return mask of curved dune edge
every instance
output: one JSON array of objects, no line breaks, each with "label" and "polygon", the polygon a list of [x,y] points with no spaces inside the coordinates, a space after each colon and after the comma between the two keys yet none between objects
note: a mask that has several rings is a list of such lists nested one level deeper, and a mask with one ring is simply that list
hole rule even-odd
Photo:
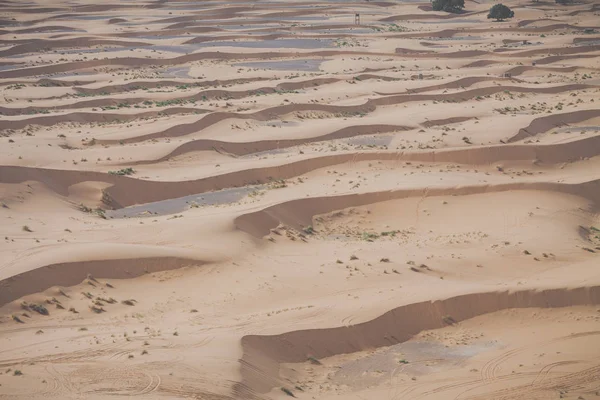
[{"label": "curved dune edge", "polygon": [[[243,84],[255,82],[271,81],[273,78],[261,77],[254,77],[252,78],[240,78],[225,80],[209,80],[197,81],[192,79],[184,80],[175,80],[137,81],[123,84],[111,85],[95,88],[76,87],[72,88],[78,93],[89,95],[96,95],[105,93],[110,94],[118,93],[142,89],[151,89],[159,87],[187,85],[193,88],[197,87],[199,88],[213,86],[227,86],[237,84]],[[370,74],[370,72],[377,72],[388,68],[372,69],[367,68],[360,73],[371,76],[369,78],[384,79],[395,79],[388,77]],[[288,90],[302,82],[284,82],[283,84],[288,85],[292,85],[291,88],[287,86]],[[94,82],[78,83],[73,83],[72,85],[80,86]],[[56,80],[53,82],[68,83],[67,81]],[[9,83],[11,84],[24,82],[22,81],[16,81]],[[47,78],[40,81],[50,81]],[[316,78],[320,80],[325,78]]]},{"label": "curved dune edge", "polygon": [[54,286],[61,286],[65,287],[78,285],[86,279],[90,273],[94,278],[111,279],[126,279],[138,277],[148,273],[177,269],[188,266],[200,266],[206,262],[187,258],[172,257],[152,257],[146,258],[81,261],[52,264],[22,273],[0,281],[0,307],[27,295],[42,292]]},{"label": "curved dune edge", "polygon": [[545,71],[557,73],[568,73],[573,72],[580,69],[587,69],[587,68],[575,66],[567,67],[547,67],[525,66],[518,66],[510,69],[505,72],[505,74],[510,74],[511,76],[515,76],[520,75],[528,71]]},{"label": "curved dune edge", "polygon": [[109,205],[114,208],[120,208],[222,189],[266,182],[270,179],[289,179],[318,169],[349,162],[372,161],[400,161],[445,162],[474,165],[485,165],[505,161],[521,161],[534,160],[541,163],[551,164],[575,161],[600,154],[600,136],[596,135],[573,141],[547,145],[531,145],[515,144],[408,153],[396,152],[380,152],[348,153],[315,157],[284,164],[237,171],[190,181],[150,181],[92,171],[61,170],[14,166],[0,166],[0,183],[20,183],[28,181],[38,181],[59,195],[68,197],[70,186],[83,182],[96,181],[113,185],[104,190],[110,200]]},{"label": "curved dune edge", "polygon": [[464,58],[484,56],[493,56],[506,58],[515,57],[525,57],[543,54],[554,54],[554,57],[559,57],[568,56],[574,54],[581,55],[581,53],[594,52],[600,50],[600,46],[596,45],[589,46],[567,47],[547,49],[535,49],[510,52],[510,49],[504,49],[500,51],[466,50],[461,50],[445,53],[440,53],[429,50],[422,50],[422,51],[399,48],[396,49],[395,53],[413,56],[419,58]]},{"label": "curved dune edge", "polygon": [[[473,35],[473,34],[482,33],[486,34],[492,32],[508,32],[531,33],[543,33],[550,32],[561,29],[571,29],[582,32],[586,29],[594,29],[594,27],[585,27],[562,23],[550,25],[530,28],[526,27],[512,27],[489,29],[491,28],[470,28],[467,33]],[[435,32],[431,32],[411,33],[395,35],[389,37],[402,38],[416,38],[439,37],[446,38],[451,37],[457,33],[465,34],[465,30],[455,29],[445,29]]]},{"label": "curved dune edge", "polygon": [[276,106],[249,113],[223,112],[214,112],[194,122],[174,126],[161,131],[124,139],[98,140],[99,144],[137,143],[148,140],[170,137],[179,137],[198,132],[224,120],[233,118],[242,120],[249,119],[257,121],[268,121],[290,113],[307,111],[312,112],[323,112],[348,116],[370,113],[380,106],[387,106],[400,104],[408,102],[427,101],[464,101],[480,96],[492,95],[504,91],[510,91],[518,93],[533,93],[554,94],[568,91],[589,89],[599,87],[594,85],[578,84],[569,84],[560,86],[544,87],[496,86],[480,88],[454,93],[430,94],[409,94],[389,95],[385,97],[370,99],[360,105],[342,106],[310,103]]},{"label": "curved dune edge", "polygon": [[422,123],[421,125],[428,128],[436,126],[445,125],[449,125],[468,121],[474,119],[478,119],[475,117],[465,116],[463,117],[451,117],[443,119],[433,120],[428,120]]},{"label": "curved dune edge", "polygon": [[[224,41],[244,39],[248,39],[248,35],[239,34],[237,35],[232,35],[196,37],[185,42],[182,44],[198,44],[205,43],[209,44],[213,41]],[[252,39],[259,40],[293,39],[298,37],[291,33],[271,33],[265,32],[265,35],[255,36]],[[303,38],[310,39],[335,39],[340,37],[333,32],[328,34],[308,34],[302,35]],[[351,38],[361,37],[357,34],[346,34],[344,37]]]},{"label": "curved dune edge", "polygon": [[[201,91],[189,96],[169,98],[169,100],[176,100],[181,103],[212,100],[224,98],[231,99],[240,99],[255,95],[279,93],[286,91],[298,90],[336,83],[347,79],[339,78],[318,78],[304,81],[280,83],[272,87],[262,87],[254,89],[233,91],[222,89],[212,89]],[[18,108],[0,107],[0,114],[9,116],[18,115],[23,115],[40,112],[40,110],[58,110],[114,106],[121,104],[132,106],[140,104],[150,99],[147,97],[140,97],[136,98],[107,98],[87,100],[50,107],[24,107]],[[362,74],[354,77],[361,80],[378,79],[386,81],[394,80],[394,78],[370,74]],[[145,114],[145,112],[137,114],[127,114],[130,119]],[[166,108],[163,113],[168,112],[172,109]],[[202,86],[209,86],[205,84]]]},{"label": "curved dune edge", "polygon": [[379,95],[389,96],[410,93],[420,93],[437,90],[464,88],[471,86],[478,83],[490,81],[507,81],[513,83],[523,83],[523,81],[518,79],[501,77],[481,76],[469,77],[461,78],[457,80],[440,84],[416,88],[408,89],[404,92],[395,92],[391,93],[375,92]]},{"label": "curved dune edge", "polygon": [[538,60],[535,62],[539,65],[551,64],[551,63],[564,61],[569,60],[581,60],[591,58],[600,58],[600,54],[577,54],[575,55],[570,55],[562,56],[558,55],[554,56],[549,56]]},{"label": "curved dune edge", "polygon": [[[175,107],[158,110],[148,111],[134,114],[122,113],[78,112],[73,112],[65,114],[35,117],[16,120],[4,121],[3,120],[1,130],[14,129],[22,129],[30,125],[51,126],[61,123],[71,122],[82,123],[121,122],[126,122],[144,118],[152,118],[180,114],[205,113],[211,111],[197,108],[181,107]],[[0,106],[0,111],[4,109]]]},{"label": "curved dune edge", "polygon": [[139,47],[148,46],[151,44],[146,42],[130,42],[114,40],[98,39],[82,37],[73,38],[58,40],[50,40],[40,39],[28,41],[27,43],[22,44],[18,44],[6,50],[0,51],[0,57],[4,57],[37,52],[46,49],[54,49],[72,47],[82,47],[99,46],[103,45],[108,46]]},{"label": "curved dune edge", "polygon": [[428,197],[454,195],[463,196],[467,195],[515,190],[538,190],[553,191],[570,194],[586,198],[596,203],[600,200],[600,179],[583,183],[572,184],[545,182],[528,182],[434,188],[426,188],[404,189],[343,195],[297,199],[274,205],[255,212],[241,215],[234,220],[234,224],[238,229],[260,239],[269,234],[271,230],[282,224],[300,230],[313,224],[312,217],[319,215],[343,209],[410,197]]},{"label": "curved dune edge", "polygon": [[471,16],[476,15],[487,13],[487,11],[480,11],[476,12],[466,12],[462,13],[441,15],[439,14],[404,14],[391,16],[379,19],[380,22],[391,22],[409,20],[409,21],[418,20],[423,20],[436,19],[445,20],[457,18],[463,18]]},{"label": "curved dune edge", "polygon": [[[159,87],[166,87],[184,85],[190,85],[190,87],[223,86],[227,85],[240,84],[255,82],[266,81],[271,79],[264,77],[256,77],[254,78],[242,78],[227,80],[193,81],[192,79],[179,81],[175,80],[167,80],[145,81],[142,80],[123,84],[111,85],[95,88],[76,87],[72,88],[78,93],[88,95],[98,95],[103,93],[112,94],[124,92],[141,89],[153,89]],[[76,86],[82,86],[82,84]]]},{"label": "curved dune edge", "polygon": [[[293,52],[228,53],[222,52],[199,52],[172,58],[156,59],[151,59],[132,57],[115,58],[110,60],[94,60],[69,62],[45,66],[30,67],[0,72],[0,79],[15,78],[38,75],[52,74],[84,69],[118,65],[123,67],[128,66],[140,67],[145,66],[173,66],[201,60],[266,59],[306,57],[304,58],[351,55],[358,56],[393,56],[388,53],[381,53],[360,51],[356,52],[346,51],[323,50],[303,53]],[[448,53],[418,54],[422,58],[456,58],[473,57],[485,55],[493,55],[507,57],[553,53],[560,57],[576,53],[581,57],[581,53],[597,51],[599,46],[582,46],[571,48],[541,49],[527,50],[508,54],[483,51],[457,51]],[[401,52],[396,54],[398,56],[402,56]],[[520,27],[519,31],[524,30]]]},{"label": "curved dune edge", "polygon": [[[165,161],[170,159],[187,153],[199,151],[209,151],[214,150],[223,153],[240,156],[274,150],[283,149],[295,146],[323,141],[341,139],[364,135],[388,133],[413,129],[412,127],[397,125],[385,125],[361,125],[346,127],[324,135],[314,137],[295,139],[267,140],[250,142],[226,142],[215,140],[205,139],[201,139],[188,142],[176,148],[168,154],[158,159],[139,161],[129,165],[136,165],[151,164]],[[437,121],[429,121],[431,125]]]},{"label": "curved dune edge", "polygon": [[590,286],[570,289],[564,288],[476,293],[462,295],[442,300],[428,301],[400,306],[372,320],[355,325],[330,328],[293,331],[277,335],[246,335],[241,340],[243,355],[240,361],[241,382],[234,387],[234,393],[241,398],[253,398],[257,393],[263,394],[282,384],[279,378],[279,369],[281,363],[304,363],[310,357],[318,359],[390,346],[406,341],[422,331],[442,328],[447,325],[444,321],[448,316],[458,323],[479,316],[507,309],[526,308],[553,308],[600,304],[600,286]]},{"label": "curved dune edge", "polygon": [[32,81],[24,79],[23,80],[7,81],[0,82],[0,86],[5,86],[17,84],[30,84],[38,86],[49,86],[64,87],[85,85],[92,84],[96,82],[95,80],[85,81],[78,80],[72,81],[53,79],[49,79],[45,78]]},{"label": "curved dune edge", "polygon": [[18,34],[40,33],[57,31],[64,32],[79,32],[81,31],[73,27],[63,26],[44,26],[29,28],[20,29],[12,31],[8,31],[5,33]]},{"label": "curved dune edge", "polygon": [[520,129],[518,133],[512,137],[508,139],[508,142],[513,142],[529,138],[548,131],[556,127],[566,126],[570,124],[577,123],[600,116],[600,109],[591,109],[559,114],[555,114],[534,119],[527,127]]},{"label": "curved dune edge", "polygon": [[189,54],[172,58],[156,59],[151,59],[131,57],[115,58],[108,60],[98,59],[100,60],[77,61],[45,66],[31,67],[4,71],[0,72],[0,79],[17,78],[31,76],[53,74],[78,70],[110,66],[134,67],[163,66],[174,66],[191,62],[205,60],[244,60],[292,58],[307,58],[351,55],[358,56],[390,56],[390,53],[381,53],[341,51],[328,50],[302,53],[296,52],[275,52],[245,53],[203,52]]}]

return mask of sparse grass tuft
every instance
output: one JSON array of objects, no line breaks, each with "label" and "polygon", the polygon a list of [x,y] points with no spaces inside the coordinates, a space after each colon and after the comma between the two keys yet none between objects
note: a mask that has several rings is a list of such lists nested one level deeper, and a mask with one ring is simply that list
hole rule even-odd
[{"label": "sparse grass tuft", "polygon": [[104,308],[93,305],[94,306],[90,306],[90,310],[95,313],[98,314],[102,313],[106,311]]},{"label": "sparse grass tuft", "polygon": [[13,374],[15,376],[21,376],[23,375],[22,371],[18,370],[15,370]]},{"label": "sparse grass tuft", "polygon": [[49,311],[46,308],[46,307],[40,304],[30,304],[28,308],[42,315],[48,316],[49,315]]},{"label": "sparse grass tuft", "polygon": [[307,359],[311,364],[316,365],[322,365],[322,363],[317,359],[311,356],[310,355]]},{"label": "sparse grass tuft", "polygon": [[313,227],[312,226],[308,226],[303,229],[304,234],[305,233],[311,235],[315,233],[315,231]]},{"label": "sparse grass tuft", "polygon": [[131,175],[135,173],[135,171],[133,168],[129,167],[116,171],[109,171],[108,173],[111,175],[115,175],[124,176]]}]

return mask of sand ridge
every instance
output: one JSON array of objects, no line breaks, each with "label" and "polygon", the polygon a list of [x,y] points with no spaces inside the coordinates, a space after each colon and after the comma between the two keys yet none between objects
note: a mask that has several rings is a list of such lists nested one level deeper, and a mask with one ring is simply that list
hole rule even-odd
[{"label": "sand ridge", "polygon": [[509,1],[515,17],[500,23],[486,18],[492,3],[467,1],[463,13],[436,12],[425,2],[262,1],[204,1],[136,0],[119,2],[2,0],[0,4],[0,227],[0,399],[125,399],[325,399],[590,399],[600,395],[599,313],[600,195],[600,90],[598,4],[584,0],[565,5],[547,2]]}]

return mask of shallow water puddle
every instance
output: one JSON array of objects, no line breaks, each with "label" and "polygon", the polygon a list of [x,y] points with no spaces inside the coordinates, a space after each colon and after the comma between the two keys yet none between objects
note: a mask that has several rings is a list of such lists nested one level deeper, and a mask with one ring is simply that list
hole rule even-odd
[{"label": "shallow water puddle", "polygon": [[267,61],[259,62],[251,62],[234,64],[234,66],[239,67],[257,68],[277,70],[309,71],[319,71],[319,68],[322,63],[328,60],[310,59],[300,59],[298,60]]},{"label": "shallow water puddle", "polygon": [[333,41],[329,39],[280,39],[278,40],[244,41],[224,41],[208,42],[203,45],[203,47],[231,47],[254,48],[277,48],[316,49],[333,46]]},{"label": "shallow water puddle", "polygon": [[355,137],[347,140],[348,145],[363,146],[389,146],[394,137],[395,136],[364,136],[360,137]]},{"label": "shallow water puddle", "polygon": [[439,342],[427,341],[411,341],[391,346],[377,351],[364,357],[341,364],[334,375],[335,381],[353,387],[376,384],[385,379],[390,379],[390,373],[400,373],[412,375],[424,375],[451,368],[459,365],[469,358],[499,346],[497,342],[481,342],[464,345],[446,346]]},{"label": "shallow water puddle", "polygon": [[227,204],[237,202],[245,196],[261,188],[263,186],[247,186],[239,188],[234,188],[217,191],[191,195],[183,197],[171,199],[150,203],[132,206],[116,210],[106,210],[105,216],[109,218],[149,217],[159,215],[166,215],[181,212],[196,206],[200,207],[205,206]]}]

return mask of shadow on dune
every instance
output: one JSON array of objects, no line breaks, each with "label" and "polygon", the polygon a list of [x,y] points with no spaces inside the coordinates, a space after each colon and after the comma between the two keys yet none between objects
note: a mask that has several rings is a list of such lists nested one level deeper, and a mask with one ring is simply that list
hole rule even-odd
[{"label": "shadow on dune", "polygon": [[[273,179],[287,179],[301,175],[317,169],[350,162],[371,161],[403,161],[444,162],[477,165],[485,165],[505,161],[534,161],[539,163],[552,164],[576,161],[585,158],[600,155],[600,136],[596,135],[573,141],[543,145],[513,144],[405,153],[380,151],[347,153],[313,157],[283,164],[231,172],[219,175],[188,181],[150,181],[92,171],[59,170],[16,166],[0,166],[0,183],[16,184],[28,181],[38,181],[59,195],[69,197],[71,185],[86,182],[103,182],[112,185],[105,189],[107,205],[115,209],[223,189],[265,183]],[[577,122],[600,116],[600,110],[584,110],[571,113],[556,114],[535,119],[527,128],[527,137],[561,125],[564,121]],[[343,129],[330,134],[329,138],[348,135],[354,132],[382,132],[388,129],[399,129],[395,126],[357,126]],[[256,150],[267,150],[277,142],[266,141],[257,143],[223,144],[230,150],[242,152]],[[429,124],[450,123],[446,121],[429,121]],[[207,143],[199,142],[203,147]]]},{"label": "shadow on dune", "polygon": [[138,277],[148,273],[177,269],[187,266],[201,266],[204,261],[174,257],[153,257],[145,258],[95,260],[72,262],[68,262],[49,265],[31,270],[0,281],[0,306],[4,305],[27,295],[42,292],[54,286],[61,286],[65,287],[78,285],[91,275],[95,278],[110,279],[126,279]]},{"label": "shadow on dune", "polygon": [[278,386],[286,386],[279,377],[280,363],[306,363],[309,358],[316,359],[380,348],[389,346],[407,341],[421,331],[442,328],[449,323],[456,323],[479,316],[507,309],[530,308],[552,308],[600,304],[600,286],[590,286],[571,289],[563,288],[536,290],[509,291],[467,294],[442,300],[428,301],[400,306],[372,320],[351,326],[293,331],[277,335],[246,335],[241,340],[243,355],[240,361],[241,382],[234,387],[234,394],[242,398],[258,398]]},{"label": "shadow on dune", "polygon": [[174,126],[164,130],[136,137],[111,140],[98,140],[100,144],[136,143],[148,140],[170,137],[180,137],[195,133],[228,119],[252,120],[257,121],[268,121],[287,114],[303,112],[320,112],[329,113],[339,117],[356,116],[372,112],[380,106],[387,106],[420,101],[436,101],[440,102],[447,101],[457,102],[507,91],[518,93],[537,93],[550,94],[595,88],[595,85],[575,84],[570,84],[561,86],[547,87],[496,86],[472,89],[456,93],[428,94],[380,94],[386,97],[371,99],[360,105],[343,106],[322,104],[291,104],[272,107],[250,113],[224,112],[214,112],[194,122]]},{"label": "shadow on dune", "polygon": [[588,199],[596,205],[600,202],[600,179],[588,182],[572,184],[545,182],[528,182],[436,188],[426,188],[404,189],[333,196],[297,199],[274,205],[259,211],[241,215],[234,220],[237,228],[257,238],[261,238],[269,234],[271,230],[282,224],[300,230],[313,225],[313,217],[319,215],[338,210],[393,200],[414,197],[427,197],[456,195],[461,196],[484,193],[520,190],[535,190],[554,191],[574,195]]}]

